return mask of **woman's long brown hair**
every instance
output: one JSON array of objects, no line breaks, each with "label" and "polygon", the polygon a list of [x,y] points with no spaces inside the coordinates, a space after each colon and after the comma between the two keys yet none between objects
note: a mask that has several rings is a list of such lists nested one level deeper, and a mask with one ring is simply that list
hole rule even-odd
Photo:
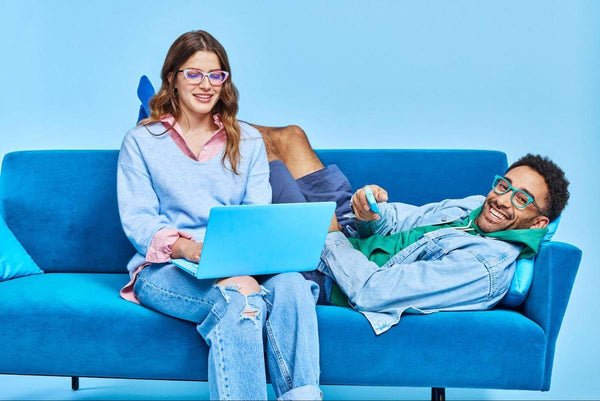
[{"label": "woman's long brown hair", "polygon": [[197,30],[185,33],[175,40],[168,52],[161,73],[162,84],[160,89],[150,102],[151,115],[139,123],[143,125],[159,121],[161,116],[171,113],[177,121],[181,116],[181,110],[178,97],[174,91],[175,77],[181,66],[198,51],[214,52],[219,59],[222,69],[229,72],[229,76],[223,85],[219,99],[211,112],[220,114],[227,136],[226,148],[222,160],[224,167],[226,157],[229,161],[234,173],[238,174],[237,168],[240,160],[239,146],[240,142],[240,127],[236,117],[238,110],[238,92],[232,81],[232,73],[226,51],[220,43],[210,34],[201,30]]}]

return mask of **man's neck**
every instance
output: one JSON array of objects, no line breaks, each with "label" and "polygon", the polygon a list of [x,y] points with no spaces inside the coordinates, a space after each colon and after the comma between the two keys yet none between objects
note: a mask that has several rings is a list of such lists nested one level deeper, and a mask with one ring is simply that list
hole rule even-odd
[{"label": "man's neck", "polygon": [[477,219],[481,211],[481,207],[471,212],[469,217],[476,232],[485,237],[489,237],[517,244],[523,247],[519,258],[529,258],[537,254],[541,242],[547,232],[547,228],[537,229],[533,228],[517,229],[509,229],[487,233],[482,231],[477,225]]}]

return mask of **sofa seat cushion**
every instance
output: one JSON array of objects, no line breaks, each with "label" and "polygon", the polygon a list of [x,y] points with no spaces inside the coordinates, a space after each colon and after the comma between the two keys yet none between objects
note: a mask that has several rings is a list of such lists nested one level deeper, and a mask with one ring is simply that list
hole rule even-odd
[{"label": "sofa seat cushion", "polygon": [[[119,298],[119,290],[128,280],[128,275],[113,273],[48,273],[0,282],[0,350],[0,369],[3,373],[165,379],[206,380],[208,348],[191,323],[168,317]],[[542,381],[545,352],[545,337],[541,328],[518,312],[506,310],[475,312],[445,312],[427,316],[405,315],[399,324],[380,336],[375,336],[365,317],[351,309],[331,306],[318,306],[322,384],[342,384],[539,389]]]},{"label": "sofa seat cushion", "polygon": [[119,290],[128,280],[128,275],[115,273],[47,273],[43,275],[25,277],[0,283],[0,332],[4,334],[0,338],[0,369],[3,373],[111,377],[182,379],[206,379],[208,349],[193,324],[166,316],[120,298]]},{"label": "sofa seat cushion", "polygon": [[429,315],[404,315],[398,325],[377,337],[368,322],[362,315],[348,308],[329,306],[323,306],[318,309],[321,352],[321,382],[329,384],[342,384],[395,386],[457,387],[540,390],[542,386],[545,360],[546,338],[542,329],[535,323],[516,311],[497,309],[485,311],[442,312]]}]

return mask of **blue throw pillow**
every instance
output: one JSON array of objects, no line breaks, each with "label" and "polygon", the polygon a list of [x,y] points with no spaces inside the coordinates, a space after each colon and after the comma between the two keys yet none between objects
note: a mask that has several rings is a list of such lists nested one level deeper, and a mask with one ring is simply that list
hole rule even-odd
[{"label": "blue throw pillow", "polygon": [[[534,270],[535,257],[528,259],[519,259],[517,262],[515,272],[511,284],[510,289],[502,300],[501,305],[512,307],[516,307],[523,303],[526,298],[532,282]],[[548,230],[541,243],[550,241],[555,233],[561,217],[560,216],[547,226]]]},{"label": "blue throw pillow", "polygon": [[5,223],[4,219],[0,215],[0,282],[14,278],[35,274],[44,273],[35,263],[16,238]]},{"label": "blue throw pillow", "polygon": [[143,75],[140,79],[138,87],[137,92],[138,97],[141,102],[138,118],[138,122],[150,116],[151,113],[149,105],[150,101],[155,94],[154,88],[152,84],[147,76]]}]

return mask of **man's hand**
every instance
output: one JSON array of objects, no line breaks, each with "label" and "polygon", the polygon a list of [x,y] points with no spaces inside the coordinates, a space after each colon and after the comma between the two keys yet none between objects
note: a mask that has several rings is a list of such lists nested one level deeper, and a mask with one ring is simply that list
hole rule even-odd
[{"label": "man's hand", "polygon": [[200,258],[201,250],[202,252],[203,242],[198,242],[181,237],[174,243],[172,250],[171,259],[180,259],[182,258],[194,262],[198,263]]},{"label": "man's hand", "polygon": [[342,227],[339,224],[336,217],[335,213],[334,213],[329,229],[328,233],[336,231],[342,231]]},{"label": "man's hand", "polygon": [[[371,211],[367,200],[364,188],[360,188],[352,197],[351,202],[354,213],[357,219],[365,221],[372,221],[380,219],[379,215]],[[388,199],[387,191],[376,185],[368,185],[372,192],[377,202],[386,202]]]}]

